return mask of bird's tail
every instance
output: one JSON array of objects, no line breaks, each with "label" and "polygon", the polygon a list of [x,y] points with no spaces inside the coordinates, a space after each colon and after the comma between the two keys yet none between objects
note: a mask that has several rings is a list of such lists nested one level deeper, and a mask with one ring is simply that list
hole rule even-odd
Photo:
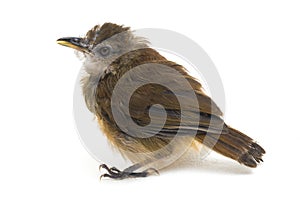
[{"label": "bird's tail", "polygon": [[197,134],[196,139],[198,141],[211,148],[215,151],[225,156],[233,159],[249,167],[255,168],[259,162],[263,161],[262,157],[265,152],[266,151],[251,138],[237,130],[230,127],[225,124],[221,134],[208,133],[204,134]]}]

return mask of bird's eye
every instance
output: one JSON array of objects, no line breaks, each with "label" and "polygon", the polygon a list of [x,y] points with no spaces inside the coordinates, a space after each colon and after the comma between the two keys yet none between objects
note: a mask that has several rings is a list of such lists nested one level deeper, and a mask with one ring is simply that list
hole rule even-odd
[{"label": "bird's eye", "polygon": [[103,46],[105,47],[101,47],[99,50],[99,54],[100,52],[101,56],[105,56],[104,57],[109,55],[111,51],[111,47],[109,46]]}]

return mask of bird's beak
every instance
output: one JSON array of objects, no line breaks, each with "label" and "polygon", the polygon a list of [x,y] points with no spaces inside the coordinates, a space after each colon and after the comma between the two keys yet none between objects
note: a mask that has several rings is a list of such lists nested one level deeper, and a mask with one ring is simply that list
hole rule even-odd
[{"label": "bird's beak", "polygon": [[89,53],[89,48],[88,50],[87,46],[83,45],[84,43],[82,42],[82,38],[72,37],[63,37],[65,38],[61,38],[57,40],[57,43],[61,45],[69,47],[80,51],[83,52]]}]

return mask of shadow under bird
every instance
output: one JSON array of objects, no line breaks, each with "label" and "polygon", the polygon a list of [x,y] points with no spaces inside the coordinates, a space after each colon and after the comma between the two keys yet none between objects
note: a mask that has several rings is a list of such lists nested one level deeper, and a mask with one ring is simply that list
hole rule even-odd
[{"label": "shadow under bird", "polygon": [[[94,26],[84,37],[67,37],[58,39],[56,43],[75,49],[84,55],[83,67],[86,73],[82,78],[82,89],[87,107],[95,116],[109,142],[127,159],[131,160],[133,165],[123,170],[103,164],[99,166],[108,171],[101,176],[117,179],[140,177],[145,177],[154,173],[159,173],[156,169],[160,168],[160,164],[178,150],[185,149],[189,143],[184,142],[186,138],[192,137],[193,142],[202,144],[221,154],[249,167],[255,168],[262,159],[265,150],[250,137],[224,123],[222,116],[222,112],[210,97],[205,94],[200,82],[188,74],[187,70],[182,66],[166,59],[154,49],[149,47],[149,42],[144,38],[134,35],[130,28],[110,23]],[[135,81],[143,84],[130,95],[129,108],[123,104],[114,105],[112,99],[114,89],[121,78],[130,70],[135,70],[133,76],[129,76],[127,85],[122,85],[121,93],[116,95],[117,100],[128,96],[128,86]],[[126,131],[116,122],[113,111],[114,106],[118,107],[117,113],[128,119],[132,120],[139,126],[146,129],[135,129],[125,125]],[[182,111],[176,93],[183,97],[188,106],[184,111],[189,120],[187,124],[181,125]],[[146,71],[138,67],[144,64],[158,66],[167,66],[178,73],[173,73],[169,70],[160,70],[156,67],[148,67]],[[164,77],[159,80],[161,84],[149,83],[147,77]],[[192,87],[193,94],[196,99],[196,103],[191,103],[189,94]],[[183,87],[182,77],[188,82],[190,87]],[[160,130],[156,129],[162,121],[164,123]],[[177,143],[170,145],[176,135]],[[165,109],[159,109],[154,106],[159,104]],[[164,85],[172,85],[173,91]],[[125,112],[128,108],[129,113]]]}]

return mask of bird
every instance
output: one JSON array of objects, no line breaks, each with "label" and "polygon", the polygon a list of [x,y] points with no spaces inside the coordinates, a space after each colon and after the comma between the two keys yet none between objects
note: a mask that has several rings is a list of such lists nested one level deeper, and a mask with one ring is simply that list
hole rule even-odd
[{"label": "bird", "polygon": [[[82,37],[63,37],[58,39],[57,43],[74,49],[83,56],[83,67],[85,72],[81,79],[82,93],[88,110],[93,113],[102,131],[113,148],[117,149],[125,159],[129,160],[134,164],[122,170],[102,164],[98,167],[108,171],[100,176],[115,179],[121,179],[145,177],[158,173],[160,166],[177,152],[199,143],[226,157],[230,158],[247,167],[254,168],[261,162],[265,151],[259,144],[250,137],[224,123],[223,113],[214,101],[206,94],[200,81],[191,75],[185,67],[169,60],[163,56],[156,50],[150,46],[150,42],[145,38],[137,35],[127,26],[107,22],[101,25],[97,24]],[[185,109],[181,108],[181,101],[185,102]]]}]

